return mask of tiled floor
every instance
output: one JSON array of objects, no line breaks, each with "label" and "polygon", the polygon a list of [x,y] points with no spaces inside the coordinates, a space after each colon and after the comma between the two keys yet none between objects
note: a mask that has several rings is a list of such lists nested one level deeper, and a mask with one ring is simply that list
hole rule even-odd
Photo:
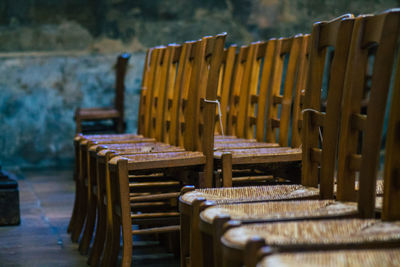
[{"label": "tiled floor", "polygon": [[[72,172],[68,170],[54,170],[24,171],[24,178],[18,180],[20,192],[21,225],[15,226],[0,227],[0,266],[27,266],[31,267],[38,266],[86,266],[87,257],[79,254],[77,244],[71,242],[70,237],[66,232],[72,208],[74,197],[74,184],[72,178]],[[134,266],[178,266],[177,259],[171,254],[165,252],[156,242],[138,241],[134,245],[134,254],[133,258]]]}]

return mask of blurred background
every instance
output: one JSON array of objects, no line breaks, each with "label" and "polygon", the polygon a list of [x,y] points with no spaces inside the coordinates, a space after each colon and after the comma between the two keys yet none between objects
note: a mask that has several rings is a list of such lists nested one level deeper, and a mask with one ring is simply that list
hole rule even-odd
[{"label": "blurred background", "polygon": [[400,0],[243,0],[47,0],[0,0],[0,166],[18,172],[20,168],[71,165],[73,157],[72,141],[75,131],[73,114],[76,107],[107,106],[113,104],[114,90],[114,63],[119,52],[128,52],[132,54],[126,79],[125,107],[128,132],[135,132],[143,63],[146,48],[157,45],[196,39],[208,35],[224,32],[228,33],[227,44],[247,44],[253,41],[310,32],[312,23],[321,20],[328,20],[345,13],[359,14],[380,12],[400,5]]}]

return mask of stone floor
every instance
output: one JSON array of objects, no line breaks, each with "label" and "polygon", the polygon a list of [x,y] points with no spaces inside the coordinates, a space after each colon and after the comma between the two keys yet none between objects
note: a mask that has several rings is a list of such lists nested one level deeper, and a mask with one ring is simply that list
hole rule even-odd
[{"label": "stone floor", "polygon": [[[46,170],[23,171],[24,177],[18,180],[20,192],[21,225],[15,226],[0,227],[0,266],[27,266],[31,267],[38,266],[87,266],[86,257],[79,254],[77,244],[71,242],[70,237],[66,232],[72,208],[74,197],[74,184],[72,178],[72,172],[68,169],[52,169]],[[133,262],[134,266],[178,266],[178,260],[171,254],[166,252],[157,242],[149,241],[136,241],[134,248]]]}]

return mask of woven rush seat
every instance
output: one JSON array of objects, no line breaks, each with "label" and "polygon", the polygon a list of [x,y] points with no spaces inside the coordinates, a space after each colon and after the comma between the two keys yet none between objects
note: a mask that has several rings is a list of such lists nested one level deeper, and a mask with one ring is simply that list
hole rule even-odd
[{"label": "woven rush seat", "polygon": [[[233,149],[229,151],[232,155],[232,164],[245,164],[260,163],[265,162],[267,158],[269,163],[273,162],[296,161],[296,160],[300,161],[302,158],[302,150],[298,148],[284,147],[273,147],[269,148],[258,148],[242,149]],[[222,155],[228,151],[223,150],[214,152],[214,157],[218,159],[222,158]]]},{"label": "woven rush seat", "polygon": [[136,147],[116,149],[112,150],[118,152],[118,156],[119,155],[129,154],[127,155],[135,154],[148,153],[167,152],[182,152],[185,150],[182,148],[171,146],[142,146],[140,147]]},{"label": "woven rush seat", "polygon": [[176,152],[185,150],[183,148],[169,145],[162,143],[158,143],[146,142],[144,143],[137,143],[113,144],[109,146],[107,145],[102,147],[100,146],[92,146],[88,151],[98,151],[99,155],[104,155],[111,151],[118,152],[119,155],[130,154],[143,153],[147,153],[167,151],[174,151]]},{"label": "woven rush seat", "polygon": [[[185,151],[181,152],[180,151],[176,152],[169,152],[151,153],[130,155],[122,156],[128,160],[129,168],[130,170],[151,169],[170,167],[172,166],[177,167],[182,163],[182,166],[195,165],[200,165],[205,163],[205,157],[203,153],[199,152],[191,152]],[[118,156],[111,159],[110,162],[112,164],[116,164],[121,157]]]},{"label": "woven rush seat", "polygon": [[[105,144],[97,147],[96,149],[100,149],[98,148],[105,149],[120,149],[137,148],[153,147],[157,146],[162,147],[160,146],[169,147],[176,147],[164,143],[156,142],[141,142],[137,143],[121,143]],[[89,151],[91,149],[90,147]]]},{"label": "woven rush seat", "polygon": [[[139,137],[141,138],[134,137],[136,138],[127,138],[121,137],[123,138],[115,139],[107,139],[109,138],[96,139],[94,140],[95,144],[102,144],[125,143],[131,143],[148,142],[155,142],[155,139],[153,138]],[[85,141],[84,141],[80,143],[84,145],[85,145]]]},{"label": "woven rush seat", "polygon": [[270,220],[283,220],[287,219],[316,217],[339,216],[355,214],[357,213],[357,204],[352,202],[343,203],[332,200],[304,200],[302,201],[284,201],[260,203],[248,203],[212,206],[208,208],[200,214],[202,220],[211,224],[217,216],[229,215],[230,219],[244,221],[252,221],[261,220],[265,221]]},{"label": "woven rush seat", "polygon": [[90,135],[78,135],[74,138],[77,139],[85,138],[90,139],[95,139],[95,140],[100,139],[104,139],[111,138],[109,139],[127,138],[139,138],[143,137],[142,135],[134,134],[108,134],[96,135],[92,135],[88,134]]},{"label": "woven rush seat", "polygon": [[232,188],[216,188],[196,189],[181,196],[181,201],[188,203],[190,203],[199,198],[205,198],[206,200],[215,202],[215,204],[222,204],[246,202],[252,202],[270,200],[284,200],[291,199],[312,198],[316,198],[319,192],[316,188],[301,186],[303,185],[273,185],[269,186],[252,186]]},{"label": "woven rush seat", "polygon": [[103,119],[107,119],[118,118],[120,115],[118,110],[111,108],[96,108],[86,109],[87,108],[79,110],[79,115],[81,120],[90,119],[90,120],[97,119],[101,120]]},{"label": "woven rush seat", "polygon": [[242,142],[251,143],[255,143],[258,141],[255,139],[251,139],[239,138],[235,138],[231,137],[225,138],[221,137],[214,140],[215,144],[224,143],[233,143]]},{"label": "woven rush seat", "polygon": [[371,249],[369,250],[352,250],[330,251],[306,253],[285,253],[264,257],[262,261],[257,265],[258,267],[277,266],[285,267],[286,266],[304,266],[311,267],[322,266],[329,267],[344,266],[363,267],[386,266],[400,266],[400,249]]},{"label": "woven rush seat", "polygon": [[372,219],[350,219],[346,220],[330,220],[308,221],[285,222],[258,224],[250,224],[228,230],[223,236],[221,240],[223,244],[240,249],[244,249],[247,241],[254,237],[260,237],[265,240],[266,244],[269,246],[275,247],[282,251],[286,250],[299,249],[304,250],[308,248],[312,248],[324,246],[328,247],[343,246],[367,246],[369,243],[374,244],[382,242],[392,242],[400,245],[400,222],[394,222],[390,223]]},{"label": "woven rush seat", "polygon": [[[217,141],[229,139],[241,139],[237,137],[232,135],[220,135],[216,134],[218,135],[214,135],[214,140]],[[247,140],[251,140],[253,139],[249,139]]]},{"label": "woven rush seat", "polygon": [[[214,145],[214,150],[218,150],[237,149],[242,149],[247,148],[245,149],[254,148],[264,148],[275,147],[279,147],[279,144],[275,143],[264,143],[248,141],[238,141],[236,142],[216,142]],[[231,139],[234,140],[236,139]]]}]

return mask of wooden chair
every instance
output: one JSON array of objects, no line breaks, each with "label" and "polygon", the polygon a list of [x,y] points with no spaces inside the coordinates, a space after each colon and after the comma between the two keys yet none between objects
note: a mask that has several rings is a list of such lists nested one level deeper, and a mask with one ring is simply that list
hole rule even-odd
[{"label": "wooden chair", "polygon": [[[156,139],[150,138],[144,138],[140,135],[124,134],[122,135],[99,135],[77,136],[75,143],[76,151],[76,172],[80,174],[77,175],[76,190],[76,200],[74,205],[74,209],[70,224],[71,237],[73,241],[77,241],[84,223],[89,211],[86,208],[87,205],[94,205],[94,199],[87,204],[91,194],[87,192],[91,184],[87,181],[94,181],[94,179],[90,179],[89,175],[92,173],[92,177],[96,177],[96,165],[94,161],[90,165],[89,156],[90,146],[104,144],[119,143],[120,148],[114,147],[114,150],[122,149],[124,152],[130,147],[135,153],[145,152],[137,149],[139,145],[142,149],[145,146],[157,147],[161,146],[153,151],[167,151],[169,150],[176,151],[178,148],[172,148],[159,143],[154,143]],[[154,106],[158,95],[158,91],[164,89],[160,83],[156,84],[151,81],[165,79],[170,64],[163,64],[163,59],[168,57],[167,52],[170,51],[163,47],[158,47],[153,49],[150,58],[150,66],[147,71],[149,76],[144,82],[150,90],[146,96],[147,102]],[[86,223],[86,227],[85,234],[80,247],[81,253],[86,254],[89,244],[92,230],[94,226],[94,211],[91,209],[90,224]],[[159,128],[155,123],[151,124],[147,122],[146,127],[147,127],[146,134],[151,135]],[[153,120],[156,114],[152,112],[152,116],[147,116],[146,121]],[[170,48],[174,48],[175,45],[171,45]],[[161,104],[158,108],[164,108]],[[161,139],[159,135],[155,138]]]},{"label": "wooden chair", "polygon": [[[151,147],[151,152],[161,151],[182,151],[183,148],[173,147],[162,144],[157,148],[154,143],[138,143],[133,146],[126,144],[112,144],[94,145],[89,148],[90,153],[88,154],[91,159],[92,163],[89,164],[92,170],[87,173],[93,177],[96,177],[96,169],[98,173],[107,173],[106,162],[111,158],[106,155],[115,156],[117,152],[118,155],[146,153],[140,149]],[[179,103],[180,88],[181,84],[176,82],[173,87],[174,79],[168,79],[170,89],[174,87],[174,90],[166,90],[165,97],[160,99],[164,102],[164,112],[153,112],[153,114],[159,114],[157,118],[161,117],[160,115],[164,113],[164,119],[153,125],[165,125],[162,131],[153,130],[156,134],[155,138],[160,139],[164,142],[174,143],[175,139],[170,136],[174,136],[173,130],[176,125],[177,106]],[[228,95],[230,87],[230,80],[232,76],[233,62],[235,54],[235,46],[225,49],[220,70],[220,79],[223,79],[219,84],[218,91],[220,95]],[[180,183],[177,181],[170,181],[165,177],[158,177],[159,181],[154,181],[151,176],[151,184],[147,180],[146,187],[150,189],[153,194],[159,189],[172,188],[175,192]],[[92,255],[96,255],[91,258],[93,262],[97,262],[101,253],[100,249],[104,239],[104,236],[100,233],[99,238],[95,238]],[[176,75],[178,81],[184,75],[183,68],[179,68]],[[175,77],[177,62],[175,59],[176,64],[170,76]],[[97,227],[97,232],[103,232],[102,228]],[[98,225],[105,225],[105,222],[98,222]],[[99,195],[98,199],[103,199],[103,196]],[[97,181],[98,185],[102,182]],[[88,182],[89,187],[92,183]],[[158,107],[152,107],[156,110]],[[158,81],[161,85],[163,82]],[[163,80],[161,76],[159,80]],[[187,100],[183,97],[183,101]],[[132,183],[132,175],[130,180]],[[139,205],[143,207],[143,203]],[[165,205],[162,206],[165,210]],[[94,179],[87,179],[89,181]],[[182,61],[180,64],[184,64]],[[160,134],[162,132],[162,138]],[[93,183],[93,186],[97,185]],[[137,147],[135,151],[135,146]]]},{"label": "wooden chair", "polygon": [[[74,205],[72,214],[70,222],[67,230],[69,234],[73,232],[75,233],[71,235],[73,241],[77,241],[84,222],[84,218],[79,214],[84,214],[87,212],[81,210],[86,208],[85,200],[86,198],[84,187],[79,183],[80,179],[77,179],[81,173],[81,159],[80,143],[86,141],[93,138],[98,139],[103,138],[116,139],[137,138],[142,136],[129,134],[127,135],[112,134],[100,135],[86,135],[78,134],[74,139],[75,162],[74,175],[74,179],[76,182],[76,191]],[[142,88],[147,88],[149,78],[147,78],[151,69],[153,69],[149,67],[155,64],[150,58],[152,47],[146,53],[146,62],[144,69],[144,78],[142,82]],[[141,104],[140,113],[139,126],[140,126],[144,119],[143,109],[144,109],[143,103],[146,101],[141,98],[140,102]],[[143,92],[143,98],[147,97]],[[87,171],[82,170],[83,174]]]},{"label": "wooden chair", "polygon": [[[107,171],[103,168],[108,165],[104,164],[109,158],[107,160],[106,156],[108,153],[108,151],[102,151],[98,153],[101,149],[112,149],[112,154],[114,157],[116,152],[118,155],[131,154],[135,153],[136,154],[144,153],[141,148],[150,146],[152,147],[156,145],[156,143],[149,143],[151,144],[143,143],[138,143],[134,145],[137,147],[136,151],[134,146],[126,146],[130,144],[109,144],[98,146],[95,145],[90,147],[90,152],[92,161],[91,168],[92,177],[95,177],[95,169],[97,169],[92,167],[96,165],[96,155],[97,153],[98,164],[101,164],[103,167],[99,168],[98,173],[104,173]],[[170,99],[171,94],[171,90],[167,90],[165,95],[170,98],[162,98],[164,96],[160,95],[155,89],[154,99],[159,98],[155,102],[160,103],[158,106],[162,103],[167,103],[163,106],[165,106],[166,112],[152,112],[152,114],[165,114],[166,121],[170,123],[169,116],[171,107],[170,103],[173,101]],[[172,185],[180,184],[175,181],[165,181],[164,177],[164,181],[151,184],[147,180],[146,187],[150,188],[150,184],[153,186],[152,193],[155,193],[155,189],[161,187],[166,186],[170,187]],[[103,243],[100,241],[96,242],[98,240],[103,240],[105,236],[99,235],[98,239],[96,238],[93,246],[93,250],[97,252],[91,253],[97,256],[91,257],[94,261],[98,261],[99,256],[101,253],[101,251],[97,251],[102,248],[97,244]],[[183,150],[178,148],[169,146],[163,144],[159,147],[155,147],[156,149],[152,149],[152,153],[156,152],[159,148],[166,147],[171,151],[178,151]],[[166,73],[155,76],[160,78],[154,78],[158,84],[163,84],[162,80]],[[155,132],[156,134],[155,138],[159,139],[160,131],[153,130],[147,133]],[[171,77],[175,77],[176,66],[174,70],[170,75]],[[161,122],[159,123],[154,123],[149,125],[159,125],[163,123]],[[99,225],[104,225],[104,222],[98,222]],[[168,137],[168,135],[165,131],[164,137]],[[103,199],[100,193],[98,199]],[[173,84],[173,80],[170,79],[169,82]],[[178,64],[175,58],[175,66]],[[177,77],[182,76],[178,72]],[[157,110],[156,105],[152,109]],[[97,230],[102,232],[98,226]],[[158,151],[168,151],[164,149]],[[101,184],[103,182],[97,182],[97,184]],[[104,257],[107,259],[105,262],[107,262],[108,257]],[[179,90],[175,90],[174,94]],[[183,66],[184,63],[179,63]],[[169,86],[170,89],[174,86]],[[154,121],[156,117],[153,116]],[[158,71],[157,73],[163,73]],[[160,93],[163,90],[159,90]],[[161,100],[163,102],[157,102]],[[170,127],[166,127],[166,131],[167,129]],[[109,249],[105,249],[106,252]],[[153,86],[158,86],[157,84]],[[87,184],[92,184],[91,182]],[[177,78],[178,80],[181,78]],[[141,207],[143,208],[143,204]],[[129,180],[132,181],[132,179]],[[175,83],[178,84],[180,83]],[[119,243],[119,238],[118,241]],[[111,242],[106,242],[109,243]]]},{"label": "wooden chair", "polygon": [[[114,227],[119,228],[122,224],[123,240],[123,266],[130,266],[132,254],[132,234],[144,234],[177,231],[180,226],[168,226],[139,230],[132,230],[132,221],[130,205],[131,201],[144,201],[144,197],[130,197],[128,173],[145,171],[150,172],[159,172],[161,168],[181,171],[187,168],[197,171],[201,171],[200,179],[196,183],[201,186],[210,182],[212,178],[212,156],[215,110],[216,104],[205,101],[203,110],[200,110],[200,99],[204,98],[211,101],[216,101],[219,71],[222,58],[225,35],[219,35],[213,38],[208,37],[194,44],[192,49],[188,53],[192,60],[184,67],[192,70],[188,80],[190,91],[185,116],[186,117],[184,131],[190,131],[192,135],[184,135],[187,139],[185,143],[186,152],[173,152],[153,154],[124,156],[117,156],[112,158],[109,163],[111,192]],[[206,123],[202,131],[198,131],[198,120],[191,119],[200,117],[203,113],[204,120],[213,123]],[[159,218],[159,214],[148,214],[147,218]],[[203,140],[200,147],[196,139]],[[204,84],[198,81],[208,81]],[[119,237],[119,232],[114,234]],[[155,198],[151,195],[150,200]]]},{"label": "wooden chair", "polygon": [[[103,250],[105,238],[104,232],[106,232],[106,217],[104,212],[107,208],[106,204],[103,200],[106,195],[105,184],[105,176],[108,171],[106,162],[111,158],[106,156],[111,153],[114,157],[118,152],[118,155],[133,154],[153,153],[171,151],[183,151],[183,148],[181,148],[158,142],[142,142],[138,143],[123,143],[96,145],[90,146],[89,151],[89,155],[91,162],[90,167],[93,179],[88,179],[88,184],[96,194],[98,210],[99,214],[101,211],[104,216],[97,216],[97,224],[103,227],[96,227],[96,236],[95,241],[93,245],[93,249],[89,261],[97,263]],[[164,96],[170,93],[173,86],[176,75],[176,66],[183,63],[179,63],[182,47],[178,45],[169,45],[167,48],[167,58],[163,65],[162,70],[157,76],[160,92],[166,91],[164,95],[158,94],[158,101],[164,101]],[[169,180],[165,177],[159,177],[160,181],[155,183],[151,176],[145,183],[135,185],[140,188],[148,188],[152,194],[158,190],[163,191],[166,187],[176,191],[180,189],[179,182]],[[159,114],[165,114],[165,119],[169,113],[170,106],[166,105],[161,105],[163,102],[157,102],[159,103],[155,109],[157,111],[152,114],[158,115],[152,118],[155,122],[149,132],[150,136],[154,131],[156,139],[163,139],[161,133],[159,125],[164,123],[160,120],[158,124],[156,119]],[[129,182],[133,183],[135,179],[131,177]],[[173,84],[165,87],[161,84]],[[147,209],[142,202],[141,207]],[[102,189],[96,185],[103,185]],[[158,110],[163,109],[163,112]],[[92,200],[95,204],[95,199]],[[168,136],[166,133],[164,136]]]},{"label": "wooden chair", "polygon": [[[124,53],[118,56],[116,66],[116,81],[115,88],[116,92],[115,97],[115,103],[113,108],[79,108],[75,111],[76,133],[87,132],[100,132],[106,130],[111,130],[120,133],[124,132],[125,128],[124,117],[124,94],[125,88],[124,81],[130,54]],[[104,125],[98,123],[103,120],[113,120],[113,126],[108,128]],[[90,122],[95,123],[86,127],[81,123],[86,122]]]},{"label": "wooden chair", "polygon": [[[89,141],[85,147],[81,150],[87,159],[87,163],[86,167],[87,171],[86,181],[87,187],[88,206],[87,210],[85,228],[82,235],[79,248],[82,254],[86,254],[88,251],[94,228],[96,217],[97,219],[97,225],[105,226],[105,222],[100,222],[100,217],[96,215],[96,211],[100,211],[97,204],[101,204],[104,197],[98,195],[98,182],[96,178],[98,173],[97,164],[97,154],[101,149],[105,149],[105,146],[98,145],[99,141],[93,142]],[[176,73],[173,69],[178,63],[181,46],[175,45],[169,45],[166,49],[163,58],[160,62],[160,67],[156,76],[158,89],[153,91],[159,93],[154,96],[155,100],[164,101],[165,94],[160,92],[168,91],[168,93],[171,86],[164,86],[168,83],[174,83]],[[147,153],[151,150],[152,153],[171,151],[181,151],[184,149],[157,142],[150,142],[127,143],[108,144],[108,149],[113,149],[113,152],[121,155],[128,154],[140,154]],[[148,134],[153,136],[157,139],[162,139],[162,133],[159,125],[163,123],[160,119],[158,123],[158,119],[166,108],[161,104],[163,103],[158,101],[160,108],[155,107],[151,119],[154,121]],[[97,262],[101,253],[102,245],[105,242],[99,234],[100,238],[96,238],[93,247],[93,252],[90,256],[90,261]],[[105,228],[97,227],[96,232],[105,231]],[[162,186],[166,182],[171,183],[172,182],[165,181],[158,186]],[[101,219],[105,221],[105,217]],[[107,144],[110,141],[106,140]]]},{"label": "wooden chair", "polygon": [[[249,190],[249,186],[244,188],[206,189],[195,190],[192,192],[182,195],[180,199],[181,225],[186,225],[181,231],[181,244],[188,244],[186,250],[181,255],[181,263],[183,267],[187,257],[193,255],[195,264],[201,265],[201,254],[200,249],[202,245],[198,242],[191,242],[189,246],[189,240],[199,240],[198,217],[200,210],[204,207],[203,202],[207,200],[226,202],[255,201],[271,199],[271,194],[260,195],[261,188],[256,188]],[[291,39],[287,39],[271,40],[264,45],[264,49],[257,50],[253,50],[252,53],[255,59],[260,59],[260,55],[266,56],[262,71],[259,102],[259,113],[263,115],[262,106],[267,107],[266,103],[260,103],[263,97],[267,98],[268,86],[270,84],[269,75],[271,71],[274,67],[274,63],[268,62],[267,58],[273,58],[274,51],[278,62],[282,62],[282,55],[289,52],[292,44],[294,48],[290,55],[292,64],[298,67],[302,66],[301,61],[296,59],[301,53],[303,59],[305,59],[308,36],[297,36]],[[293,160],[298,161],[301,154],[301,150],[288,148],[256,148],[251,149],[236,149],[245,155],[249,155],[246,151],[262,151],[264,158],[264,162],[268,162],[265,158],[269,157],[270,162],[288,161]],[[316,197],[319,191],[307,190],[305,194],[293,195],[292,198],[311,197]],[[258,80],[260,69],[260,62],[257,62],[258,67],[247,76],[253,76],[252,80]],[[288,193],[304,187],[299,185],[284,186]],[[253,83],[248,87],[252,89],[250,95],[257,93],[257,83]],[[299,70],[293,66],[287,73],[297,72]],[[283,69],[282,63],[277,63],[277,69]],[[260,196],[260,198],[254,199],[253,193]],[[224,169],[223,165],[223,171],[231,172],[231,169]],[[293,94],[293,86],[289,89]],[[264,132],[264,127],[260,125],[259,126]],[[194,255],[190,251],[197,251]],[[276,74],[277,79],[282,77]],[[289,119],[285,123],[290,124]],[[290,98],[285,95],[285,99]],[[291,156],[293,151],[295,156]],[[215,156],[219,152],[214,152]],[[290,79],[290,75],[286,76]],[[221,153],[221,157],[225,154]],[[185,189],[182,194],[187,191]],[[262,49],[262,46],[257,47]]]},{"label": "wooden chair", "polygon": [[[85,181],[89,172],[87,169],[88,154],[90,141],[92,142],[96,141],[97,144],[115,142],[127,143],[150,142],[156,141],[154,139],[144,138],[141,135],[129,134],[83,135],[79,134],[74,138],[75,160],[75,165],[74,176],[76,187],[75,201],[72,216],[68,228],[68,232],[70,232],[72,241],[77,242],[83,227],[87,212],[86,205],[87,207],[87,187]],[[150,65],[149,70],[145,69],[149,72],[154,72],[154,70],[160,61],[162,48],[158,48],[154,50],[153,55],[150,60]],[[143,81],[143,85],[147,83],[150,78]]]},{"label": "wooden chair", "polygon": [[[242,260],[234,259],[234,265],[243,262],[249,266],[255,266],[254,256],[260,247],[268,245],[269,253],[276,251],[283,252],[340,249],[400,247],[400,235],[399,217],[398,197],[395,184],[399,177],[396,162],[399,157],[399,140],[398,136],[399,114],[398,105],[392,104],[387,137],[384,182],[384,201],[382,213],[382,221],[375,219],[376,215],[375,195],[384,115],[394,67],[394,60],[398,47],[397,40],[400,34],[400,11],[395,9],[375,16],[360,16],[355,20],[344,86],[344,94],[340,134],[338,169],[338,187],[337,200],[330,208],[326,208],[325,215],[310,212],[308,216],[317,216],[320,220],[313,221],[284,222],[256,224],[251,224],[228,230],[222,237],[223,250],[225,265],[230,264],[232,255],[237,255],[239,251],[243,251]],[[397,66],[391,103],[398,103],[400,95],[399,68]],[[335,214],[340,217],[346,214],[338,210],[335,206],[362,218],[321,220]],[[358,203],[345,202],[347,198],[356,199],[354,176],[358,171],[360,179],[360,188],[358,194]],[[363,134],[363,145],[360,153],[350,140],[359,134]],[[321,192],[323,186],[329,186],[333,196],[333,180],[331,183],[321,180]],[[361,114],[363,101],[367,103],[367,114]],[[365,90],[369,90],[369,99],[363,99]],[[350,181],[354,183],[347,183],[348,188],[340,183]],[[371,84],[365,82],[371,76]],[[350,196],[345,194],[352,191],[354,195]],[[370,72],[367,66],[373,67]],[[390,219],[396,221],[389,224]],[[341,165],[345,170],[339,170]],[[303,219],[309,217],[303,215]]]},{"label": "wooden chair", "polygon": [[[148,68],[143,82],[151,89],[147,95],[150,98],[146,101],[151,104],[151,108],[147,107],[147,112],[152,114],[148,120],[142,123],[146,125],[141,126],[145,135],[154,137],[157,140],[168,142],[169,130],[171,127],[171,117],[174,117],[172,110],[176,111],[175,107],[176,101],[172,101],[179,96],[179,91],[173,90],[180,51],[180,46],[174,45],[169,45],[167,49],[163,48],[155,48],[150,56],[150,61],[156,57],[155,63],[150,66],[158,66],[160,63],[160,68]],[[83,178],[89,190],[87,204],[88,208],[85,216],[80,216],[86,218],[86,222],[79,248],[82,254],[86,254],[88,250],[94,227],[96,215],[96,170],[96,154],[102,149],[112,149],[113,153],[117,153],[121,155],[134,153],[139,154],[146,153],[146,149],[150,147],[151,152],[174,151],[182,151],[182,148],[168,146],[161,143],[151,143],[153,140],[145,139],[132,140],[133,144],[129,144],[130,140],[130,135],[124,135],[122,136],[112,136],[110,139],[106,138],[101,140],[99,136],[84,139],[92,139],[92,141],[81,141],[81,152],[84,156],[82,157],[86,164],[80,164],[83,169],[89,169],[84,172]],[[225,73],[225,79],[222,85],[223,89],[221,93],[226,91],[230,88],[226,76],[231,75],[231,71],[233,67],[232,59],[235,51],[234,46],[225,51],[223,62],[226,62],[225,68],[221,68]],[[93,261],[97,261],[102,242],[94,242],[94,253],[95,257],[90,257]],[[169,184],[177,182],[165,180],[161,183],[156,184],[162,187],[165,183]],[[99,161],[105,161],[105,152],[100,157]],[[165,53],[158,55],[156,54],[165,49]],[[105,225],[105,223],[97,222],[101,225]],[[169,49],[174,49],[170,54]],[[97,227],[97,232],[102,230]],[[181,86],[177,83],[175,87]],[[117,142],[119,144],[108,144]],[[103,240],[100,238],[94,241]],[[176,95],[174,99],[171,96]]]}]

